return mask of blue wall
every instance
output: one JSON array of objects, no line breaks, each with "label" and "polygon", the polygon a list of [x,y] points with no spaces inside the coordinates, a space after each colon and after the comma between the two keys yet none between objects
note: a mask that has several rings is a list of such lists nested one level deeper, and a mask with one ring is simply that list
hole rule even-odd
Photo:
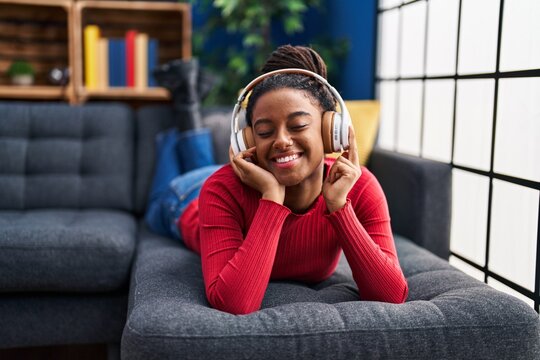
[{"label": "blue wall", "polygon": [[[336,83],[332,84],[340,93],[344,99],[374,99],[374,82],[376,30],[376,22],[377,0],[326,0],[323,5],[323,11],[310,9],[306,15],[304,24],[305,28],[303,33],[290,36],[284,33],[279,24],[274,24],[272,35],[276,45],[288,44],[299,45],[309,45],[313,39],[322,36],[338,39],[343,38],[349,39],[349,54],[342,64],[342,69]],[[208,15],[208,9],[202,9],[197,3],[193,7],[193,29],[195,33],[204,23]],[[224,31],[208,41],[207,49],[227,41],[240,46],[240,37],[229,35]],[[204,65],[204,59],[201,60]]]},{"label": "blue wall", "polygon": [[327,4],[329,17],[328,30],[332,38],[347,37],[350,41],[350,50],[339,79],[340,93],[344,99],[374,99],[374,75],[376,56],[375,48],[376,40],[376,22],[377,0],[328,0]]}]

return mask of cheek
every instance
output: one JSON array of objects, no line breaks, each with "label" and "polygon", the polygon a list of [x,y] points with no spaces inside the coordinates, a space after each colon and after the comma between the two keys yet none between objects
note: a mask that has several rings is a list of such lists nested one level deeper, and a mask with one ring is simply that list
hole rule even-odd
[{"label": "cheek", "polygon": [[267,157],[269,149],[269,145],[268,142],[259,140],[259,141],[255,140],[256,152],[257,159],[260,166],[266,169],[265,160]]},{"label": "cheek", "polygon": [[312,153],[314,153],[319,154],[319,153],[323,154],[324,153],[324,149],[322,136],[320,132],[315,130],[309,133],[308,136],[304,137],[302,141],[304,146],[309,147]]}]

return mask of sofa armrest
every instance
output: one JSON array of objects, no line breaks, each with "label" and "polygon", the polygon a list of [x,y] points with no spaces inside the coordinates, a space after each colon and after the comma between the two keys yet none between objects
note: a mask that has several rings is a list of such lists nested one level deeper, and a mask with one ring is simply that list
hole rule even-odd
[{"label": "sofa armrest", "polygon": [[379,181],[386,195],[392,220],[392,227],[394,232],[406,237],[442,258],[448,259],[449,255],[451,212],[451,198],[452,176],[451,166],[448,164],[375,148],[371,155],[369,167]]}]

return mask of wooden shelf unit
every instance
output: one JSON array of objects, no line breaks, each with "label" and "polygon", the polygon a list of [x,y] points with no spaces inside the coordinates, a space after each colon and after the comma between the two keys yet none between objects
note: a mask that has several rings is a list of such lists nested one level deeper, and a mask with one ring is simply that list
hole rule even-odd
[{"label": "wooden shelf unit", "polygon": [[[72,1],[64,0],[33,1],[29,0],[0,0],[0,97],[15,99],[42,99],[75,101],[75,96],[72,80],[66,86],[58,86],[50,85],[47,79],[48,72],[54,67],[68,67],[72,73],[72,43],[71,39],[72,29]],[[35,81],[33,86],[20,86],[12,85],[6,71],[14,60],[26,60],[32,65],[35,71]]]},{"label": "wooden shelf unit", "polygon": [[112,88],[100,90],[88,90],[84,88],[83,39],[84,26],[92,24],[99,26],[102,37],[124,37],[127,30],[132,29],[146,33],[152,38],[158,39],[159,45],[158,63],[162,64],[171,60],[182,58],[186,59],[191,57],[191,12],[189,4],[179,3],[168,3],[133,1],[93,1],[77,1],[74,6],[74,20],[76,32],[74,36],[75,43],[74,47],[75,71],[77,75],[74,80],[76,91],[80,96],[82,101],[94,98],[104,99],[108,98],[121,99],[154,100],[165,100],[169,98],[168,92],[162,88],[149,88],[142,90],[131,88]]},{"label": "wooden shelf unit", "polygon": [[[169,93],[164,88],[149,88],[140,90],[133,88],[110,88],[99,90],[89,90],[84,87],[83,32],[85,26],[91,24],[99,25],[102,37],[124,37],[127,30],[132,28],[159,40],[158,62],[161,64],[177,58],[190,59],[192,54],[191,41],[191,6],[186,3],[132,1],[107,1],[89,0],[85,1],[63,0],[0,0],[0,98],[25,99],[55,99],[78,103],[93,99],[150,100],[169,100]],[[33,65],[36,72],[35,85],[22,87],[11,85],[5,72],[14,59],[26,59]],[[70,82],[64,87],[48,85],[47,80],[48,71],[55,66],[69,67],[70,73]]]}]

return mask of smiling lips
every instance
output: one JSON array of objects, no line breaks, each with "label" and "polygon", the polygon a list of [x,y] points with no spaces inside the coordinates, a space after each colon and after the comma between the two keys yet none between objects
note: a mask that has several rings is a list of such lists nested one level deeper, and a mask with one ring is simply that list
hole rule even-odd
[{"label": "smiling lips", "polygon": [[298,158],[299,156],[299,154],[294,154],[292,155],[283,157],[275,158],[274,160],[278,163],[284,163],[289,162]]},{"label": "smiling lips", "polygon": [[276,166],[280,168],[289,168],[295,165],[302,154],[300,153],[295,153],[293,154],[279,157],[279,156],[272,159]]}]

